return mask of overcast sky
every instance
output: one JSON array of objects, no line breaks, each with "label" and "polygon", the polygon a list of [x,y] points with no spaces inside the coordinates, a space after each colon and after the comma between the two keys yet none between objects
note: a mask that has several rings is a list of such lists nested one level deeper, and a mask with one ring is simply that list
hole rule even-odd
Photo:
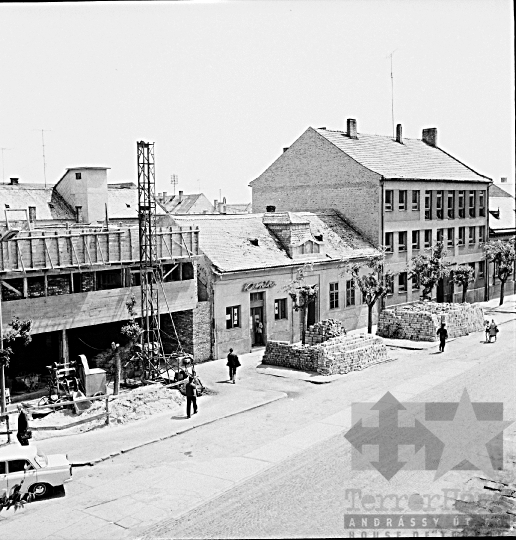
[{"label": "overcast sky", "polygon": [[155,141],[157,191],[171,191],[170,174],[179,174],[179,189],[189,193],[202,191],[211,199],[225,196],[229,203],[251,201],[248,183],[266,169],[308,126],[344,129],[346,117],[356,118],[359,132],[392,135],[390,61],[387,57],[393,50],[395,123],[402,123],[405,137],[421,138],[422,127],[438,128],[438,145],[480,173],[496,179],[504,175],[514,179],[514,35],[512,2],[504,0],[278,1],[230,2],[23,4],[0,4],[0,147],[4,147],[5,177],[18,176],[21,182],[44,182],[41,131],[45,128],[47,182],[55,183],[69,166],[109,166],[108,181],[136,181],[136,140]]}]

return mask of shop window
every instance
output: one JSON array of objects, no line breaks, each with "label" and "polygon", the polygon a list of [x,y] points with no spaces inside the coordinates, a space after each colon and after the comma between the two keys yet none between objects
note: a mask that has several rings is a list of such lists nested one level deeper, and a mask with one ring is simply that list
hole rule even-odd
[{"label": "shop window", "polygon": [[405,190],[399,190],[399,210],[404,212],[407,208],[407,191]]},{"label": "shop window", "polygon": [[431,220],[432,218],[432,214],[431,216],[432,210],[432,203],[431,194],[432,192],[426,189],[425,194],[425,220]]},{"label": "shop window", "polygon": [[458,232],[459,233],[458,238],[458,245],[460,246],[464,246],[465,244],[465,227],[459,227]]},{"label": "shop window", "polygon": [[118,288],[122,288],[122,274],[120,269],[115,270],[111,270],[101,271],[97,272],[97,290],[106,290]]},{"label": "shop window", "polygon": [[412,250],[419,250],[420,248],[420,231],[412,231]]},{"label": "shop window", "polygon": [[443,190],[438,190],[436,194],[436,215],[437,219],[443,219],[444,215],[443,214]]},{"label": "shop window", "polygon": [[420,191],[416,190],[412,190],[412,211],[419,211],[420,207]]},{"label": "shop window", "polygon": [[339,307],[339,286],[338,282],[334,282],[329,284],[329,308],[332,309],[338,309]]},{"label": "shop window", "polygon": [[471,245],[475,244],[475,227],[473,226],[474,227],[469,227],[469,237],[468,244]]},{"label": "shop window", "polygon": [[240,326],[240,306],[226,307],[226,329],[239,328]]},{"label": "shop window", "polygon": [[285,298],[281,299],[276,299],[274,302],[274,308],[275,318],[276,320],[287,319],[287,300],[288,299]]},{"label": "shop window", "polygon": [[393,234],[392,232],[389,232],[385,233],[385,248],[386,252],[392,253],[393,251]]},{"label": "shop window", "polygon": [[194,268],[193,263],[189,262],[184,262],[186,263],[182,263],[182,280],[190,280],[194,279]]},{"label": "shop window", "polygon": [[454,219],[455,215],[455,192],[453,191],[448,191],[447,198],[447,214],[449,219]]},{"label": "shop window", "polygon": [[454,228],[448,228],[447,233],[447,246],[450,247],[454,247]]},{"label": "shop window", "polygon": [[393,209],[393,190],[386,190],[385,193],[385,202],[384,207],[385,211],[392,211]]},{"label": "shop window", "polygon": [[346,307],[347,307],[355,305],[355,288],[354,281],[352,280],[347,280],[346,283]]},{"label": "shop window", "polygon": [[475,201],[475,191],[470,191],[469,194],[469,217],[470,217],[474,218],[476,214]]},{"label": "shop window", "polygon": [[399,293],[406,292],[407,290],[407,272],[401,272],[398,276],[398,291]]},{"label": "shop window", "polygon": [[407,251],[407,232],[399,232],[398,235],[398,249],[400,252]]},{"label": "shop window", "polygon": [[426,248],[430,248],[432,243],[432,230],[429,229],[424,231],[424,247]]},{"label": "shop window", "polygon": [[461,218],[465,218],[465,192],[466,191],[462,190],[458,192],[458,217]]}]

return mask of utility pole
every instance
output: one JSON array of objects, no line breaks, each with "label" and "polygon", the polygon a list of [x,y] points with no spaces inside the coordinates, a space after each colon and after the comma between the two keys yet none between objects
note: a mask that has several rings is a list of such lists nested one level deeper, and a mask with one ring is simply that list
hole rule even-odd
[{"label": "utility pole", "polygon": [[10,150],[10,148],[3,147],[1,148],[2,156],[2,181],[5,182],[5,178],[4,161],[4,151],[6,150]]},{"label": "utility pole", "polygon": [[397,137],[396,136],[395,132],[394,113],[394,93],[393,72],[393,56],[394,52],[398,49],[394,49],[386,58],[390,57],[390,61],[391,71],[390,75],[391,79],[391,112],[392,124],[393,138]]},{"label": "utility pole", "polygon": [[39,130],[39,129],[36,131],[41,131],[42,141],[42,148],[43,162],[44,182],[45,187],[47,186],[46,173],[46,162],[45,149],[44,132],[48,131],[52,131],[51,130],[43,129]]},{"label": "utility pole", "polygon": [[176,174],[172,174],[171,177],[171,184],[173,187],[173,193],[175,198],[176,190],[176,186],[177,186],[179,181],[178,179],[178,175]]}]

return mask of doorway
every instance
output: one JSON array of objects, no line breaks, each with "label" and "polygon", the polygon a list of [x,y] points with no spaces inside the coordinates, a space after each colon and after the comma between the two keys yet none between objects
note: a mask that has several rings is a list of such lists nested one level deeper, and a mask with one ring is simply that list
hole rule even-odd
[{"label": "doorway", "polygon": [[252,346],[265,346],[265,335],[263,321],[263,306],[256,307],[251,307],[251,338]]},{"label": "doorway", "polygon": [[307,328],[312,325],[315,324],[316,320],[316,304],[317,300],[313,301],[315,302],[311,302],[308,306],[307,311]]}]

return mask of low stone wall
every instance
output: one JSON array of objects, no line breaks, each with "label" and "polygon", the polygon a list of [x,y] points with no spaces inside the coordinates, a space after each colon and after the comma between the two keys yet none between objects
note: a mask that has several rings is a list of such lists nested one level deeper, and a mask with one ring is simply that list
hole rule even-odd
[{"label": "low stone wall", "polygon": [[291,344],[286,342],[268,341],[262,361],[263,364],[273,365],[295,369],[316,372],[322,375],[344,374],[356,370],[360,370],[370,366],[387,360],[387,351],[382,339],[378,337],[366,334],[357,334],[350,336],[343,335],[328,339],[324,342],[314,345]]},{"label": "low stone wall", "polygon": [[324,342],[328,340],[342,335],[346,335],[346,331],[343,322],[335,319],[326,319],[308,327],[305,334],[305,343],[308,345],[315,345]]},{"label": "low stone wall", "polygon": [[449,338],[453,338],[484,330],[484,314],[481,308],[468,304],[425,302],[419,302],[400,306],[388,307],[380,313],[378,324],[377,335],[382,337],[398,339],[405,339],[417,341],[438,341],[437,331],[443,321],[445,322]]}]

